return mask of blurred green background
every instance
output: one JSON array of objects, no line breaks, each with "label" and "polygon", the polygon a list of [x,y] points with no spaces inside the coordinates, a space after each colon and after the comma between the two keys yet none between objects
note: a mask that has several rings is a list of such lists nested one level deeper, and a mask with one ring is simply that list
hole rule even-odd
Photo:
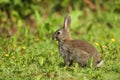
[{"label": "blurred green background", "polygon": [[[0,0],[0,80],[17,80],[54,80],[93,80],[91,79],[100,80],[119,80],[120,78],[120,36],[119,38],[120,30],[120,0]],[[87,41],[94,45],[98,50],[99,51],[101,56],[105,61],[104,65],[99,69],[95,69],[91,67],[86,67],[84,68],[80,67],[76,64],[69,68],[67,67],[63,67],[63,60],[61,56],[59,55],[57,47],[57,42],[53,41],[52,41],[51,37],[53,33],[63,25],[64,17],[68,14],[70,15],[72,20],[70,30],[71,30],[71,34],[73,39],[82,39]]]}]

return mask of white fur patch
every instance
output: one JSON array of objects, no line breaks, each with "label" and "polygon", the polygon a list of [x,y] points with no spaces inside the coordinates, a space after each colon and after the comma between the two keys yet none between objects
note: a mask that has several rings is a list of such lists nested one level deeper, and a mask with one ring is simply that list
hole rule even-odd
[{"label": "white fur patch", "polygon": [[101,66],[104,62],[104,60],[103,60],[99,63],[98,63],[96,67],[101,67]]}]

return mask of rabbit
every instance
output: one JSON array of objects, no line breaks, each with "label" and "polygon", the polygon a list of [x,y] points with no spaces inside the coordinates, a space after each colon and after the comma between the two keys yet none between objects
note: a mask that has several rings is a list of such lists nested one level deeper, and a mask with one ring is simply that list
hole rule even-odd
[{"label": "rabbit", "polygon": [[59,29],[53,34],[52,38],[53,40],[57,40],[58,42],[58,48],[60,53],[64,60],[64,65],[66,66],[70,66],[74,63],[72,62],[77,62],[79,66],[84,67],[88,65],[90,63],[88,63],[91,58],[93,59],[92,61],[92,65],[95,67],[99,67],[103,64],[103,60],[100,59],[99,54],[95,47],[89,43],[85,41],[81,40],[72,40],[70,34],[70,29],[69,31],[71,20],[71,16],[67,15],[66,16],[64,20],[64,24],[63,27]]}]

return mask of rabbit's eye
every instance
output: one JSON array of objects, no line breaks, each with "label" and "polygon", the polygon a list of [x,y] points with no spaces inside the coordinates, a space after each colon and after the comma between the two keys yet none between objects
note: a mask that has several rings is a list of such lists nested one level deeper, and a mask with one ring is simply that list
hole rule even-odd
[{"label": "rabbit's eye", "polygon": [[58,35],[61,34],[61,31],[58,31],[57,33]]}]

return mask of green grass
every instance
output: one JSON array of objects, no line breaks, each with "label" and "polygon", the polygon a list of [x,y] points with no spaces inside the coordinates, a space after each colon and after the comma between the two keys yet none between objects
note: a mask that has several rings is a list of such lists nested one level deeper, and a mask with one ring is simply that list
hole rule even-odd
[{"label": "green grass", "polygon": [[[29,80],[93,80],[91,79],[98,80],[119,80],[120,78],[120,35],[119,37],[120,31],[120,26],[119,22],[120,18],[118,14],[112,13],[108,13],[104,14],[105,16],[100,15],[100,16],[94,16],[95,14],[90,14],[90,16],[93,16],[92,18],[90,17],[85,18],[82,12],[77,11],[70,14],[72,16],[71,33],[73,39],[82,39],[87,41],[94,45],[98,50],[99,51],[101,56],[104,60],[105,61],[102,67],[97,69],[88,67],[83,68],[78,66],[79,65],[75,64],[71,67],[64,67],[63,64],[63,60],[61,56],[59,55],[58,50],[57,42],[53,41],[52,41],[51,37],[55,30],[59,28],[60,26],[58,25],[62,24],[64,17],[65,16],[56,18],[56,14],[51,15],[47,20],[42,20],[40,16],[36,13],[37,18],[36,19],[38,20],[36,28],[36,32],[32,32],[32,30],[29,25],[28,25],[23,28],[23,20],[19,19],[17,24],[18,28],[17,32],[10,38],[8,38],[0,37],[0,80]],[[107,26],[106,23],[108,22],[112,25],[112,29]],[[73,16],[77,13],[76,17]],[[79,20],[78,21],[78,16],[80,16]],[[44,22],[39,22],[39,21],[43,21]],[[98,20],[100,19],[101,21]]]}]

